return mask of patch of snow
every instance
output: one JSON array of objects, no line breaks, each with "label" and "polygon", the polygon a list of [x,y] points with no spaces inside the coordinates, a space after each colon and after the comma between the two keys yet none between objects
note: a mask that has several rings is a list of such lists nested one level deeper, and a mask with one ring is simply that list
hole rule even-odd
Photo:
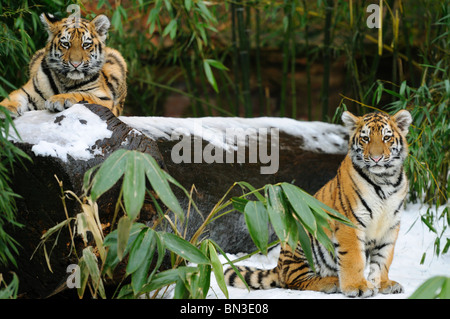
[{"label": "patch of snow", "polygon": [[122,141],[121,146],[129,145],[131,139],[137,136],[139,136],[143,134],[139,131],[133,128],[133,129],[129,131],[126,138]]},{"label": "patch of snow", "polygon": [[218,148],[226,150],[235,149],[235,141],[227,138],[226,130],[240,129],[244,130],[251,129],[266,129],[275,128],[282,132],[295,136],[302,137],[305,145],[301,146],[306,150],[334,154],[346,154],[348,142],[346,141],[347,131],[343,126],[321,122],[308,122],[285,118],[263,117],[255,118],[221,117],[185,118],[155,117],[127,117],[123,116],[118,118],[128,125],[139,130],[154,140],[160,139],[171,140],[175,132],[177,136],[184,135],[190,135],[196,137],[200,137]]},{"label": "patch of snow", "polygon": [[59,113],[52,113],[48,111],[32,111],[24,113],[22,116],[14,120],[15,126],[19,134],[20,138],[13,131],[8,139],[18,142],[25,142],[33,145],[32,150],[36,156],[52,156],[67,161],[69,155],[75,159],[86,160],[93,158],[97,154],[101,154],[101,151],[95,147],[95,141],[111,137],[112,131],[108,130],[106,122],[90,111],[82,104],[76,104],[71,107]]},{"label": "patch of snow", "polygon": [[[435,236],[420,220],[420,216],[425,214],[428,207],[418,204],[407,204],[406,208],[402,215],[401,227],[395,249],[393,261],[389,273],[389,277],[403,285],[405,291],[401,294],[378,294],[371,298],[380,299],[406,299],[424,282],[433,276],[442,275],[450,277],[450,253],[438,256],[434,254],[434,246]],[[332,294],[327,294],[319,292],[294,290],[278,288],[265,290],[250,290],[228,287],[229,299],[342,299],[347,298],[342,293]],[[270,269],[276,266],[279,254],[279,248],[274,248],[266,256],[258,254],[235,264],[266,269]],[[211,283],[211,288],[208,294],[207,298],[225,298],[212,274]],[[243,254],[226,254],[231,261],[238,258]],[[427,253],[424,263],[420,264],[423,253]],[[450,229],[446,229],[444,236],[450,237]],[[221,263],[225,263],[226,259],[220,254]],[[445,206],[441,206],[437,215],[441,214]],[[439,234],[443,229],[437,229]]]},{"label": "patch of snow", "polygon": [[[257,132],[261,129],[268,129],[275,128],[282,132],[302,138],[304,142],[303,148],[307,150],[335,154],[345,154],[347,150],[346,130],[343,126],[319,122],[304,122],[286,118],[260,117],[256,118],[220,117],[188,118],[150,117],[122,117],[118,118],[134,129],[128,134],[140,134],[139,130],[153,139],[179,140],[180,135],[200,137],[214,146],[227,151],[237,149],[237,143],[243,142],[235,139],[238,134],[225,134],[229,131],[241,129],[247,133],[250,128]],[[33,144],[32,151],[39,156],[54,156],[66,161],[69,155],[75,159],[87,160],[102,152],[94,147],[97,140],[111,137],[112,131],[108,130],[106,123],[93,113],[87,110],[83,104],[76,104],[60,113],[52,113],[48,111],[33,111],[27,112],[14,121],[16,127],[23,142]],[[13,132],[9,138],[14,141],[21,141]],[[255,138],[252,134],[248,134],[249,138]],[[123,143],[128,143],[128,138]]]}]

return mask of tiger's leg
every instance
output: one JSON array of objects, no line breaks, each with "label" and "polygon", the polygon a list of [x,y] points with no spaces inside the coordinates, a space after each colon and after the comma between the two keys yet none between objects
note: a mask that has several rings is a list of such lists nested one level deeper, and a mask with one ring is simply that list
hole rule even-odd
[{"label": "tiger's leg", "polygon": [[35,102],[32,96],[34,92],[32,85],[30,80],[21,88],[10,93],[8,97],[1,101],[0,104],[8,109],[12,113],[12,117],[18,116],[29,110],[37,109],[37,107],[32,105],[36,103]]},{"label": "tiger's leg", "polygon": [[364,233],[358,229],[347,227],[341,227],[335,235],[339,243],[339,248],[338,252],[339,256],[339,273],[340,289],[346,296],[353,297],[369,297],[375,295],[378,291],[375,285],[364,277],[365,261],[365,254]]},{"label": "tiger's leg", "polygon": [[398,225],[393,231],[392,229],[391,234],[387,234],[385,241],[375,246],[371,252],[370,271],[368,278],[368,280],[372,282],[379,289],[380,293],[387,294],[393,293],[391,294],[401,293],[404,291],[402,285],[396,282],[389,279],[388,275],[389,269],[393,259],[394,249],[395,243],[399,229]]},{"label": "tiger's leg", "polygon": [[290,289],[303,290],[309,290],[322,292],[327,293],[335,293],[339,292],[339,278],[331,276],[326,277],[322,277],[318,275],[312,275],[304,276],[293,274],[292,278],[288,278],[286,284],[285,282],[285,287]]},{"label": "tiger's leg", "polygon": [[288,245],[284,245],[281,250],[278,267],[279,269],[281,286],[291,289],[302,290],[310,290],[328,293],[334,293],[339,292],[339,278],[336,276],[328,276],[324,277],[320,276],[313,271],[304,255],[300,245],[296,249],[294,254]]},{"label": "tiger's leg", "polygon": [[[49,98],[45,103],[45,108],[53,112],[57,112],[62,111],[81,101],[86,101],[91,104],[97,104],[105,106],[113,111],[113,106],[114,102],[106,94],[98,94],[102,96],[95,95],[91,93],[85,92],[74,92],[70,93],[66,93],[55,95]],[[117,116],[120,114],[114,114]]]}]

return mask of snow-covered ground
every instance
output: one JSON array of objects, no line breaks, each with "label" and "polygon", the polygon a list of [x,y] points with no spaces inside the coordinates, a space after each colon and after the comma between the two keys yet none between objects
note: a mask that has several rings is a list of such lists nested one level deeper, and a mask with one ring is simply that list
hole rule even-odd
[{"label": "snow-covered ground", "polygon": [[[434,254],[434,248],[435,234],[431,232],[420,220],[420,216],[426,213],[427,207],[420,204],[408,204],[403,212],[400,232],[396,245],[394,258],[390,270],[390,278],[402,284],[405,290],[403,294],[388,295],[378,294],[372,298],[380,298],[389,299],[393,298],[402,299],[407,298],[426,280],[433,276],[442,275],[450,277],[450,253],[438,256]],[[327,294],[318,292],[306,291],[299,291],[279,288],[267,290],[255,290],[248,292],[248,290],[231,287],[228,287],[229,299],[334,299],[347,298],[342,294]],[[259,255],[255,255],[246,260],[235,264],[268,269],[275,267],[278,259],[279,249],[272,249],[267,256]],[[211,288],[207,298],[226,298],[217,284],[215,278],[211,278]],[[233,260],[243,255],[234,255],[228,254],[227,257]],[[450,229],[446,229],[444,237],[450,238]],[[421,266],[420,262],[425,251],[426,257],[425,261]],[[220,256],[222,262],[227,262],[224,257]],[[440,212],[445,208],[441,206],[438,211]]]}]

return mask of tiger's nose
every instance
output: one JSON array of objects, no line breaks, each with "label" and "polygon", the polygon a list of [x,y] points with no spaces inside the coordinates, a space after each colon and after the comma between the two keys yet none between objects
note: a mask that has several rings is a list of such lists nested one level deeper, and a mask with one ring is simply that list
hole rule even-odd
[{"label": "tiger's nose", "polygon": [[371,159],[376,163],[377,163],[381,160],[383,156],[382,155],[380,156],[371,156]]},{"label": "tiger's nose", "polygon": [[82,64],[82,62],[80,61],[70,61],[70,64],[75,68],[76,68]]}]

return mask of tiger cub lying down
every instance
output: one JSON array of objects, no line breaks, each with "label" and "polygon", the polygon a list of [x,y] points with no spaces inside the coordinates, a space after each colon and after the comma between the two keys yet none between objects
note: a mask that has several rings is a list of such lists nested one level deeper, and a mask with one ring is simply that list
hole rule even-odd
[{"label": "tiger cub lying down", "polygon": [[127,65],[120,53],[112,48],[106,47],[105,42],[110,23],[106,16],[100,15],[90,21],[84,19],[66,18],[59,21],[49,14],[42,14],[40,17],[49,35],[47,43],[44,48],[37,51],[31,59],[29,66],[30,77],[28,82],[21,88],[10,93],[8,98],[4,99],[0,104],[12,112],[12,116],[18,116],[27,111],[47,109],[51,111],[61,111],[80,101],[102,105],[108,108],[117,116],[122,112],[124,102],[127,92],[126,81]]},{"label": "tiger cub lying down", "polygon": [[[340,292],[351,297],[370,297],[379,292],[385,294],[403,292],[403,287],[398,283],[389,279],[388,274],[393,257],[395,243],[399,232],[401,209],[408,190],[408,183],[402,166],[408,153],[406,137],[412,119],[409,111],[403,110],[392,116],[381,113],[371,113],[359,118],[346,111],[341,118],[350,132],[348,153],[338,169],[336,177],[331,180],[314,195],[317,199],[348,217],[357,228],[353,228],[334,221],[330,221],[331,231],[324,229],[334,244],[335,254],[330,253],[316,240],[310,236],[312,247],[315,273],[310,267],[299,244],[294,252],[288,245],[282,245],[277,267],[270,270],[264,270],[247,267],[237,267],[249,286],[254,289],[267,289],[273,287],[279,287],[302,290],[311,290],[329,293]],[[225,271],[225,278],[229,286],[246,287],[231,267]],[[364,275],[365,265],[370,265],[367,280]]]}]

